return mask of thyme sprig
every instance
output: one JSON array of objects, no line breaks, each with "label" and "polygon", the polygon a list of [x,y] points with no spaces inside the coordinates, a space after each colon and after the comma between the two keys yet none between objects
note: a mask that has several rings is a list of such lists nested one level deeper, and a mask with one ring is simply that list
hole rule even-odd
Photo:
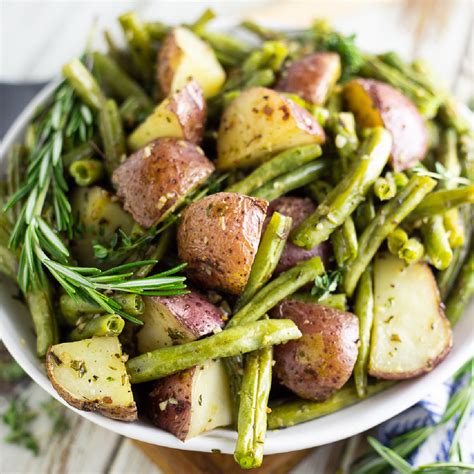
[{"label": "thyme sprig", "polygon": [[447,181],[455,184],[464,185],[471,185],[470,180],[464,177],[456,176],[444,167],[440,162],[436,162],[434,166],[435,166],[435,171],[430,171],[422,165],[417,165],[412,168],[411,171],[420,176],[425,176],[430,177],[439,181]]}]

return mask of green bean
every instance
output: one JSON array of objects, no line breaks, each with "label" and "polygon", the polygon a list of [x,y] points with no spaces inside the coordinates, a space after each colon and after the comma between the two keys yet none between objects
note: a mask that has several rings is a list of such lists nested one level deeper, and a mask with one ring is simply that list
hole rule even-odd
[{"label": "green bean", "polygon": [[398,256],[400,251],[403,246],[408,240],[408,234],[404,230],[400,228],[396,228],[396,229],[387,235],[387,245],[389,250],[393,255]]},{"label": "green bean", "polygon": [[31,290],[25,294],[25,299],[32,318],[36,336],[36,349],[37,355],[41,358],[45,356],[50,346],[58,343],[58,330],[51,299],[49,285],[45,288],[38,288]]},{"label": "green bean", "polygon": [[231,320],[227,323],[227,328],[231,328],[258,320],[268,311],[284,299],[289,296],[324,272],[324,267],[319,257],[315,257],[308,260],[300,262],[296,265],[268,283],[244,306],[237,312],[233,316]]},{"label": "green bean", "polygon": [[362,232],[369,224],[374,218],[376,213],[375,209],[373,196],[370,192],[366,197],[365,201],[360,204],[357,208],[355,212],[355,222],[357,232]]},{"label": "green bean", "polygon": [[301,333],[292,321],[283,319],[273,320],[269,319],[231,328],[203,339],[179,345],[158,349],[130,359],[127,364],[127,371],[131,378],[131,383],[140,383],[158,379],[202,363],[206,360],[234,356],[254,351],[261,348],[285,342],[301,337]]},{"label": "green bean", "polygon": [[370,130],[360,150],[359,158],[355,161],[346,175],[317,208],[315,212],[301,223],[292,233],[292,241],[297,245],[309,249],[328,239],[332,232],[344,222],[364,199],[370,188],[381,173],[388,160],[390,153],[392,140],[390,133],[381,127],[377,127]]},{"label": "green bean", "polygon": [[73,163],[77,161],[86,160],[92,159],[96,154],[96,150],[92,144],[92,140],[87,142],[86,142],[73,149],[66,154],[62,156],[62,160],[64,168],[68,170]]},{"label": "green bean", "polygon": [[73,177],[75,181],[78,186],[89,186],[101,180],[104,174],[105,169],[103,164],[101,161],[93,159],[89,159],[87,160],[79,160],[72,163],[69,168],[69,174]]},{"label": "green bean", "polygon": [[423,258],[425,251],[423,244],[419,240],[415,238],[410,238],[403,244],[398,253],[398,257],[404,260],[407,265],[415,263],[419,261]]},{"label": "green bean", "polygon": [[145,81],[148,82],[152,81],[153,74],[152,51],[150,37],[148,31],[136,12],[128,12],[119,16],[119,20],[130,49],[132,60],[138,72]]},{"label": "green bean", "polygon": [[221,33],[219,33],[203,30],[197,34],[204,40],[207,41],[216,52],[227,56],[240,63],[249,53],[249,48],[243,43],[234,37]]},{"label": "green bean", "polygon": [[462,166],[462,175],[467,178],[472,182],[474,181],[474,132],[462,134],[459,138],[459,155]]},{"label": "green bean", "polygon": [[147,113],[151,111],[153,107],[153,103],[141,86],[126,73],[113,59],[106,55],[99,52],[93,52],[94,68],[99,77],[116,97],[124,101],[133,97],[140,107],[140,111]]},{"label": "green bean", "polygon": [[99,116],[99,129],[104,147],[106,167],[110,175],[122,163],[126,156],[126,152],[125,139],[119,112],[116,102],[112,99],[108,99],[100,111]]},{"label": "green bean", "polygon": [[[160,261],[165,255],[170,245],[172,238],[174,235],[174,227],[169,227],[162,233],[157,244],[152,246],[150,250],[147,254],[145,260],[156,260]],[[155,264],[150,264],[142,267],[136,272],[135,277],[138,278],[144,278],[149,275],[154,268]]]},{"label": "green bean", "polygon": [[259,467],[263,461],[263,452],[267,426],[267,417],[268,401],[272,379],[273,348],[269,346],[245,355],[245,364],[242,382],[238,420],[238,435],[234,453],[234,458],[242,468],[247,469]]},{"label": "green bean", "polygon": [[[360,401],[359,397],[353,384],[348,384],[336,392],[327,400],[322,402],[315,402],[299,399],[291,401],[275,406],[271,406],[272,410],[268,417],[268,429],[272,430],[291,426],[318,418],[325,415],[336,412],[343,408],[350,406]],[[390,381],[379,381],[375,383],[367,386],[366,398],[376,394],[392,386],[396,382]]]},{"label": "green bean", "polygon": [[448,267],[453,257],[452,249],[449,244],[449,238],[443,223],[443,216],[439,215],[434,216],[429,218],[422,224],[421,229],[424,245],[428,256],[433,266],[439,270],[443,270]]},{"label": "green bean", "polygon": [[123,329],[126,322],[119,316],[114,314],[107,314],[105,315],[97,315],[88,320],[81,322],[68,336],[68,340],[73,341],[77,341],[93,337],[104,336],[119,336]]},{"label": "green bean", "polygon": [[170,30],[170,27],[164,23],[155,21],[156,22],[149,22],[145,23],[145,27],[151,39],[159,41],[162,41],[166,36]]},{"label": "green bean", "polygon": [[226,192],[231,192],[243,194],[248,194],[264,185],[269,181],[296,168],[314,160],[323,154],[320,145],[307,145],[283,151],[261,165],[248,175],[242,180],[235,183],[226,189]]},{"label": "green bean", "polygon": [[280,176],[270,181],[266,184],[252,192],[250,195],[271,201],[296,189],[303,187],[319,178],[328,167],[330,163],[328,159],[319,159],[301,166],[294,170]]},{"label": "green bean", "polygon": [[391,173],[392,172],[388,173],[394,179],[397,190],[403,189],[408,183],[409,179],[405,173],[403,172],[395,172]]},{"label": "green bean", "polygon": [[465,204],[474,204],[474,185],[470,185],[464,187],[433,192],[426,196],[423,200],[409,217],[406,221],[413,222],[417,220],[443,213],[450,209],[458,207]]},{"label": "green bean", "polygon": [[245,20],[239,25],[243,28],[257,35],[260,39],[265,40],[274,40],[283,38],[284,34],[282,32],[273,30],[268,28],[249,20]]},{"label": "green bean", "polygon": [[322,202],[332,189],[332,187],[327,181],[322,180],[316,181],[309,184],[306,188],[310,196],[318,204]]},{"label": "green bean", "polygon": [[63,74],[69,81],[72,87],[85,103],[95,110],[100,110],[106,99],[98,83],[89,71],[79,59],[75,59],[63,67]]},{"label": "green bean", "polygon": [[117,45],[109,31],[105,30],[104,33],[104,38],[108,48],[108,56],[110,56],[113,61],[119,65],[122,69],[127,70],[131,69],[132,67],[129,55],[125,51],[120,49]]},{"label": "green bean", "polygon": [[471,245],[470,255],[467,258],[460,271],[453,288],[446,302],[446,315],[453,326],[458,322],[474,293],[474,250]]},{"label": "green bean", "polygon": [[465,232],[463,220],[461,216],[458,208],[447,210],[447,212],[443,216],[443,224],[446,230],[448,237],[450,247],[454,249],[454,248],[462,246],[466,237]]},{"label": "green bean", "polygon": [[327,122],[327,126],[331,131],[334,137],[334,143],[342,164],[341,170],[343,173],[347,172],[352,159],[354,158],[356,151],[359,146],[359,142],[356,130],[355,119],[353,114],[349,112],[339,112],[341,113],[332,114]]},{"label": "green bean", "polygon": [[397,186],[393,177],[388,172],[385,177],[380,177],[375,181],[374,186],[374,194],[380,201],[384,201],[392,199],[396,195],[397,191]]},{"label": "green bean", "polygon": [[320,297],[306,293],[295,293],[289,297],[290,300],[294,300],[326,306],[335,308],[343,311],[347,311],[347,299],[346,295],[342,293],[338,294],[327,294],[326,296]]},{"label": "green bean", "polygon": [[336,85],[331,93],[328,98],[325,105],[330,113],[331,114],[341,113],[343,107],[342,88]]},{"label": "green bean", "polygon": [[354,261],[350,262],[346,269],[343,282],[344,287],[348,296],[352,295],[360,277],[385,239],[406,217],[436,185],[436,181],[428,177],[415,175],[410,180],[407,186],[398,193],[395,198],[388,202],[378,210],[375,218],[364,231],[360,237],[359,242],[359,251],[358,255]]},{"label": "green bean", "polygon": [[372,274],[372,269],[369,265],[361,277],[357,289],[354,308],[354,313],[359,317],[359,345],[357,361],[354,367],[354,382],[358,396],[362,398],[366,396],[367,389],[368,365],[370,349],[370,344],[372,327],[374,316],[374,298]]},{"label": "green bean", "polygon": [[331,234],[331,242],[338,267],[342,267],[347,263],[356,258],[358,251],[358,246],[357,235],[353,219],[349,216],[340,227],[339,227]]},{"label": "green bean", "polygon": [[140,100],[135,97],[131,96],[123,102],[120,106],[119,111],[122,122],[125,127],[130,129],[140,122],[144,121],[147,114],[143,110]]},{"label": "green bean", "polygon": [[260,87],[268,87],[273,85],[276,79],[275,73],[270,68],[266,68],[256,72],[248,79],[244,83],[243,88]]},{"label": "green bean", "polygon": [[256,254],[252,265],[250,274],[244,291],[238,300],[235,306],[235,310],[238,310],[247,304],[255,295],[267,282],[271,277],[274,271],[277,266],[284,249],[292,224],[292,218],[274,212],[263,234]]}]

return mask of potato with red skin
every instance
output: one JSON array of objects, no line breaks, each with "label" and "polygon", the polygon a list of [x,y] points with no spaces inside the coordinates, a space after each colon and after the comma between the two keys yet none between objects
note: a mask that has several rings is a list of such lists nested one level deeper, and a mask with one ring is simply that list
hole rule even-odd
[{"label": "potato with red skin", "polygon": [[272,317],[290,319],[295,322],[303,335],[300,339],[275,347],[274,352],[275,365],[274,370],[281,383],[302,398],[317,401],[322,401],[327,399],[347,382],[351,375],[358,355],[359,326],[358,319],[354,314],[316,304],[293,300],[285,300],[270,312]]},{"label": "potato with red skin", "polygon": [[354,113],[357,125],[362,128],[382,126],[391,132],[393,140],[390,162],[394,170],[401,171],[413,167],[424,158],[427,152],[429,143],[427,129],[423,118],[414,104],[398,90],[387,84],[376,80],[359,78],[349,82],[344,86],[343,95],[350,111]]},{"label": "potato with red skin", "polygon": [[302,58],[291,63],[282,76],[277,84],[276,89],[298,95],[307,102],[317,105],[323,105],[332,89],[340,77],[341,73],[341,62],[338,54],[331,52],[320,52],[307,55]]},{"label": "potato with red skin", "polygon": [[259,243],[268,204],[267,201],[235,193],[220,192],[206,197],[189,205],[183,213],[177,234],[178,252],[179,257],[188,264],[186,271],[191,279],[206,288],[221,290],[230,294],[239,295],[244,290]]},{"label": "potato with red skin", "polygon": [[[301,222],[315,211],[316,207],[312,199],[292,196],[285,196],[276,199],[270,202],[267,213],[267,218],[264,224],[264,229],[275,211],[281,214],[292,218],[292,230],[301,223]],[[278,264],[273,275],[277,275],[289,269],[301,261],[307,260],[316,256],[320,256],[325,267],[327,267],[329,262],[329,257],[331,253],[331,247],[329,241],[324,242],[315,246],[312,250],[307,250],[288,241],[286,244]]]},{"label": "potato with red skin", "polygon": [[214,170],[214,166],[204,155],[203,151],[198,147],[186,141],[174,138],[161,138],[150,143],[133,154],[113,172],[112,181],[117,190],[117,194],[124,202],[124,209],[131,213],[136,222],[146,228],[150,228],[175,209],[187,195],[203,183]]}]

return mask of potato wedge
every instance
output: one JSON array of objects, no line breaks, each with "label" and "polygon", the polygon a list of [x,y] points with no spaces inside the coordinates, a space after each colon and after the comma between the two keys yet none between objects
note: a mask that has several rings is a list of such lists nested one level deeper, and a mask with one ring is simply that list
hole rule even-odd
[{"label": "potato wedge", "polygon": [[392,133],[393,142],[390,163],[395,170],[399,171],[410,168],[423,159],[428,149],[428,132],[423,118],[414,104],[398,90],[389,85],[382,82],[370,79],[355,79],[344,85],[343,94],[349,109],[355,114],[357,126],[364,128],[368,127],[383,126]]},{"label": "potato wedge", "polygon": [[154,383],[154,387],[148,397],[149,414],[153,424],[173,434],[182,441],[189,439],[217,427],[230,425],[232,421],[232,409],[228,378],[222,360],[210,360],[201,366],[197,366],[164,378]]},{"label": "potato wedge", "polygon": [[194,290],[188,294],[170,297],[144,297],[145,311],[140,317],[144,324],[137,334],[138,353],[143,353],[163,347],[189,342],[221,330],[224,325],[223,312]]},{"label": "potato wedge", "polygon": [[[88,266],[97,266],[104,267],[94,256],[93,244],[96,243],[108,246],[113,236],[118,229],[123,230],[126,234],[130,233],[134,224],[133,218],[127,213],[108,191],[100,187],[96,186],[91,188],[81,187],[77,187],[72,194],[71,200],[72,210],[75,220],[79,224],[79,228],[82,229],[82,235],[80,239],[74,239],[71,243],[72,253],[81,265]],[[112,266],[120,262],[107,262],[107,266]]]},{"label": "potato wedge", "polygon": [[353,314],[317,304],[294,300],[285,300],[271,311],[271,316],[275,318],[292,319],[304,335],[299,339],[274,347],[275,373],[281,383],[302,398],[317,401],[324,401],[345,384],[351,376],[358,354],[359,327],[358,318]]},{"label": "potato wedge", "polygon": [[237,295],[242,293],[247,282],[252,264],[257,250],[267,207],[267,201],[238,194],[221,192],[204,198],[189,205],[183,213],[177,234],[178,252],[180,258],[188,264],[187,272],[190,278],[206,288],[220,290]]},{"label": "potato wedge", "polygon": [[306,101],[318,105],[323,105],[332,89],[341,75],[341,62],[338,54],[331,52],[320,52],[307,55],[295,62],[291,63],[280,79],[276,87],[277,90],[293,93],[299,96]]},{"label": "potato wedge", "polygon": [[183,88],[190,78],[194,79],[201,87],[206,98],[214,96],[221,90],[226,78],[225,72],[216,57],[211,47],[188,29],[184,27],[177,27],[172,29],[165,39],[159,53],[158,62],[158,81],[166,96]]},{"label": "potato wedge", "polygon": [[217,169],[225,170],[237,167],[248,167],[256,165],[264,161],[276,153],[292,147],[315,143],[320,144],[325,141],[324,131],[315,118],[307,111],[277,92],[263,87],[254,87],[243,92],[235,99],[229,105],[222,115],[217,141],[218,153]]},{"label": "potato wedge", "polygon": [[186,141],[174,138],[161,138],[152,142],[132,155],[113,172],[112,181],[117,190],[117,195],[124,200],[124,207],[140,225],[146,228],[151,227],[171,212],[214,171],[214,166],[204,155],[203,151],[198,147]]},{"label": "potato wedge", "polygon": [[46,367],[48,376],[53,386],[60,396],[70,405],[80,410],[97,412],[107,417],[123,421],[133,421],[137,419],[137,410],[123,358],[121,346],[117,337],[95,337],[75,342],[58,344],[50,347],[46,356]]},{"label": "potato wedge", "polygon": [[163,137],[181,138],[195,144],[199,144],[203,136],[206,117],[206,104],[202,90],[195,80],[190,80],[180,89],[160,103],[148,117],[133,132],[128,139],[128,145],[131,150],[135,151],[144,146],[151,141]]},{"label": "potato wedge", "polygon": [[[284,196],[270,202],[267,213],[267,218],[264,224],[264,229],[275,211],[281,214],[292,218],[292,230],[296,227],[306,218],[313,213],[316,207],[311,199],[291,196]],[[299,247],[288,241],[285,246],[279,262],[273,274],[277,275],[289,269],[299,262],[316,256],[320,256],[325,267],[327,267],[331,253],[331,247],[329,241],[324,242],[309,250]]]},{"label": "potato wedge", "polygon": [[422,262],[406,266],[404,261],[384,252],[377,257],[374,266],[374,285],[375,309],[369,364],[369,374],[377,378],[390,379],[405,379],[415,377],[431,370],[446,357],[452,345],[452,334],[450,325],[442,309],[438,290],[435,279],[429,266]]}]

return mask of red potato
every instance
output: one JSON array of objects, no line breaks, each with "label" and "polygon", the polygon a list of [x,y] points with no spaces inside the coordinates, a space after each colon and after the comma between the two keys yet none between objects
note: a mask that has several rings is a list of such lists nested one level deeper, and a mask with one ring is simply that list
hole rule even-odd
[{"label": "red potato", "polygon": [[303,335],[300,339],[274,347],[274,353],[275,365],[274,370],[281,383],[302,398],[317,401],[324,401],[345,384],[351,376],[358,354],[359,326],[358,319],[354,314],[316,304],[293,300],[285,300],[270,312],[272,317],[290,319],[296,324]]},{"label": "red potato", "polygon": [[180,258],[188,264],[187,271],[190,278],[206,288],[220,290],[237,295],[241,294],[244,290],[259,243],[267,208],[267,201],[238,194],[221,192],[204,198],[189,205],[184,212],[177,233],[178,253]]},{"label": "red potato", "polygon": [[144,297],[145,310],[140,319],[145,323],[137,334],[138,352],[143,353],[164,347],[189,342],[219,331],[224,327],[223,313],[220,309],[205,299],[202,295],[192,290],[189,294],[166,297]]},{"label": "red potato", "polygon": [[[267,213],[267,218],[264,224],[264,229],[275,211],[281,214],[292,218],[292,229],[299,225],[303,220],[313,213],[316,207],[311,199],[291,196],[285,196],[276,199],[270,202]],[[328,241],[320,244],[309,250],[297,246],[290,242],[287,242],[277,267],[276,268],[274,274],[277,275],[287,270],[292,267],[297,263],[311,258],[316,256],[320,256],[326,268],[329,262],[329,257],[331,253],[331,247]]]},{"label": "red potato", "polygon": [[341,62],[338,54],[331,52],[320,52],[307,55],[291,64],[283,74],[275,89],[295,94],[299,96],[306,101],[318,105],[323,105],[333,87],[341,75]]},{"label": "red potato", "polygon": [[404,95],[400,91],[385,83],[371,79],[354,79],[345,85],[343,93],[349,109],[355,114],[357,126],[364,128],[368,127],[383,126],[392,133],[393,142],[390,163],[395,170],[399,171],[410,168],[423,159],[427,152],[429,143],[427,128],[423,118],[414,104]]},{"label": "red potato", "polygon": [[214,171],[214,166],[204,155],[203,151],[198,147],[186,141],[174,138],[160,138],[134,153],[121,165],[115,171],[112,177],[112,181],[117,190],[117,195],[124,200],[124,209],[131,213],[136,222],[146,228],[152,227],[173,210]]}]

